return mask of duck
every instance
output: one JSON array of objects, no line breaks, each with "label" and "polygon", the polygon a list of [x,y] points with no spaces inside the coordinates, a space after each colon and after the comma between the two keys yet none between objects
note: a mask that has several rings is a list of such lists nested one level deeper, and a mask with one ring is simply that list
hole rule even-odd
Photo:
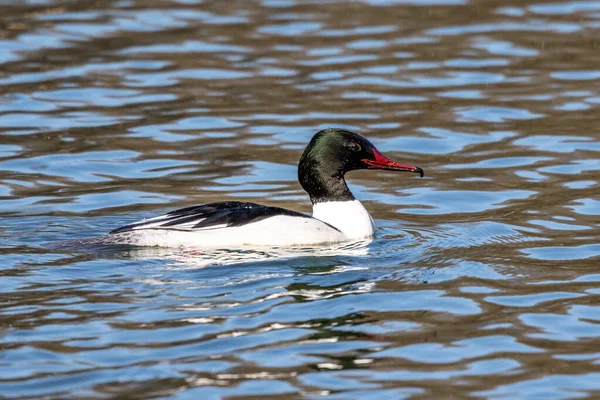
[{"label": "duck", "polygon": [[178,209],[158,216],[131,223],[113,230],[95,242],[141,246],[175,247],[190,246],[197,248],[236,248],[248,246],[303,246],[356,241],[373,238],[376,228],[375,222],[364,206],[354,197],[345,180],[345,174],[350,171],[366,169],[416,173],[423,177],[424,173],[420,167],[397,162],[385,156],[368,140],[360,134],[342,128],[328,128],[317,132],[312,138],[301,156],[298,166],[298,181],[309,196],[313,207],[312,215],[277,207],[248,202],[234,201],[215,202]]}]

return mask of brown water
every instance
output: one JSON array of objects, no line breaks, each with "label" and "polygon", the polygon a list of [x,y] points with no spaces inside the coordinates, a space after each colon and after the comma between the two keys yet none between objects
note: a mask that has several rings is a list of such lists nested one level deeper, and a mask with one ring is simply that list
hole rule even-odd
[{"label": "brown water", "polygon": [[[600,140],[600,1],[584,1],[428,0],[301,1],[297,0],[231,1],[116,1],[4,0],[0,6],[0,261],[0,398],[300,398],[494,398],[555,399],[600,397]],[[94,253],[49,251],[47,242],[98,235],[129,222],[183,206],[236,198],[310,212],[309,200],[296,181],[296,163],[305,144],[316,131],[329,125],[362,132],[393,158],[425,168],[425,179],[366,170],[349,174],[350,187],[371,212],[381,229],[371,244],[317,253],[227,252],[198,255],[183,251],[115,249]]]}]

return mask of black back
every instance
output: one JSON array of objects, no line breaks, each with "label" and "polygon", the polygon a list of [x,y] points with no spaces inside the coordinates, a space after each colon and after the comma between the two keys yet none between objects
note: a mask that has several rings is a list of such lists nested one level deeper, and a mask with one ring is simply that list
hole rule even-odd
[{"label": "black back", "polygon": [[281,215],[304,218],[312,218],[305,214],[281,208],[265,206],[253,203],[233,201],[229,202],[218,202],[195,206],[179,209],[157,217],[130,224],[111,231],[110,234],[113,234],[142,229],[165,229],[182,230],[209,229],[216,226],[223,227],[236,227],[259,221],[271,217]]}]

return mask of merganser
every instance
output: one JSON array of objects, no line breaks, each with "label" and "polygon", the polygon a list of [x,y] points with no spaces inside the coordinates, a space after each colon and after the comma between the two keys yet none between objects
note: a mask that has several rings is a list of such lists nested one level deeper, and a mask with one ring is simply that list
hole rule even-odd
[{"label": "merganser", "polygon": [[163,215],[129,224],[114,230],[99,238],[95,242],[144,246],[177,247],[184,246],[203,247],[280,246],[310,245],[366,239],[373,236],[375,228],[373,219],[361,203],[353,196],[344,179],[346,172],[361,169],[376,169],[414,172],[423,176],[423,170],[417,166],[398,163],[384,156],[365,138],[359,134],[343,129],[327,128],[315,134],[300,158],[298,169],[298,179],[303,189],[309,194],[313,207],[313,216],[286,209],[238,201],[217,202],[175,210]]}]

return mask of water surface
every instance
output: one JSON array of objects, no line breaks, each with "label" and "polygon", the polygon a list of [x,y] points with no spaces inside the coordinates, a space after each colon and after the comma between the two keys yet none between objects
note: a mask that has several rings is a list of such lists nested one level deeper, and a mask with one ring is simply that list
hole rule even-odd
[{"label": "water surface", "polygon": [[[600,156],[600,7],[597,1],[405,0],[324,1],[90,1],[28,0],[0,4],[0,272],[0,396],[7,398],[328,398],[594,398],[600,396]],[[240,199],[310,212],[309,200],[296,181],[296,164],[304,146],[317,130],[331,126],[360,131],[394,159],[424,167],[426,178],[372,171],[353,172],[347,176],[352,190],[376,218],[379,229],[374,242],[324,250],[222,251],[209,255],[191,251],[120,248],[90,253],[49,250],[46,243],[102,234],[127,223],[177,208],[214,201]]]}]

